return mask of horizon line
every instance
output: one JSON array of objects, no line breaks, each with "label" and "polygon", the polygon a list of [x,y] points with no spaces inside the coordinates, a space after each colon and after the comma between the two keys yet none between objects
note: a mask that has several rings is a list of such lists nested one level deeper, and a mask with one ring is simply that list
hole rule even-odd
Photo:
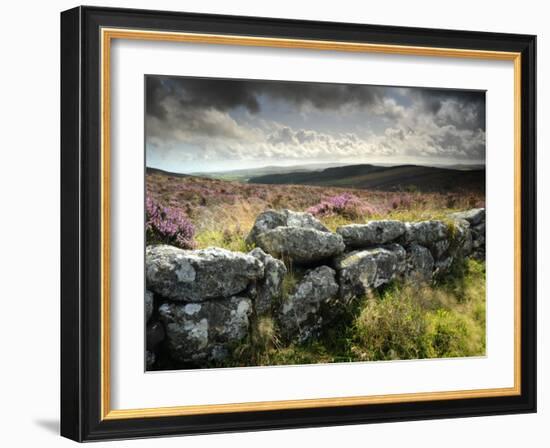
[{"label": "horizon line", "polygon": [[[338,167],[362,165],[367,165],[388,167],[403,166],[419,166],[437,168],[443,168],[457,166],[481,166],[486,167],[485,161],[477,161],[475,162],[462,162],[448,163],[448,164],[437,162],[424,164],[420,163],[388,163],[384,162],[374,163],[369,163],[365,162],[361,163],[348,163],[328,162],[306,163],[299,163],[295,165],[262,165],[257,167],[245,168],[240,168],[225,170],[212,170],[210,171],[200,170],[185,172],[176,171],[145,164],[146,169],[150,168],[176,174],[183,174],[187,175],[215,173],[228,173],[237,171],[254,170],[259,170],[267,168],[281,168],[304,167],[318,165],[336,165],[332,167]],[[332,168],[327,166],[326,168]]]}]

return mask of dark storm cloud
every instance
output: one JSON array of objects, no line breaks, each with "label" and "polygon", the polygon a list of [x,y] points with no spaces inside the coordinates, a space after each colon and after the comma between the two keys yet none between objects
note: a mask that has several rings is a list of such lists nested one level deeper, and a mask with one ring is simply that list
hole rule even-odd
[{"label": "dark storm cloud", "polygon": [[273,83],[258,83],[254,86],[258,94],[263,94],[272,98],[289,102],[298,106],[303,105],[310,105],[320,110],[337,109],[348,105],[363,106],[376,103],[383,98],[384,87],[339,84],[285,83],[271,82]]},{"label": "dark storm cloud", "polygon": [[[169,97],[177,99],[179,106],[187,111],[213,109],[223,112],[240,107],[255,115],[260,111],[260,98],[265,96],[272,100],[284,101],[298,107],[308,105],[320,110],[338,109],[347,106],[365,106],[382,105],[384,99],[392,96],[393,87],[341,84],[268,81],[197,78],[184,78],[149,76],[147,80],[147,114],[161,120],[165,120],[168,112],[164,100]],[[477,91],[461,91],[448,89],[404,88],[402,94],[420,105],[424,112],[434,116],[440,125],[451,124],[460,129],[485,129],[485,93]],[[398,118],[393,110],[388,107],[380,113],[392,119]]]},{"label": "dark storm cloud", "polygon": [[[427,112],[434,116],[439,125],[450,124],[455,126],[459,129],[478,129],[485,130],[486,123],[485,104],[485,92],[447,89],[427,89],[409,88],[408,91],[411,99],[418,101],[420,106]],[[455,109],[446,112],[444,109],[447,105]]]},{"label": "dark storm cloud", "polygon": [[228,80],[219,81],[187,78],[177,78],[147,77],[146,88],[146,96],[147,114],[160,119],[165,119],[167,112],[167,107],[163,103],[166,98],[175,98],[182,107],[197,109],[213,108],[221,111],[225,111],[242,105],[251,112],[258,112],[259,106],[256,97],[247,87],[246,83]]},{"label": "dark storm cloud", "polygon": [[146,77],[146,112],[148,115],[156,117],[160,119],[166,119],[166,110],[163,104],[163,100],[171,93],[171,89],[162,82],[161,78],[157,77]]},{"label": "dark storm cloud", "polygon": [[382,100],[385,91],[385,87],[337,84],[309,83],[269,81],[245,81],[222,79],[179,78],[151,77],[147,78],[147,114],[163,120],[166,116],[166,110],[162,103],[164,99],[170,96],[177,98],[182,107],[197,109],[213,108],[223,112],[235,108],[242,107],[254,114],[260,111],[259,97],[265,96],[273,100],[285,101],[296,106],[309,105],[321,110],[332,109],[338,109],[347,105],[364,106]]}]

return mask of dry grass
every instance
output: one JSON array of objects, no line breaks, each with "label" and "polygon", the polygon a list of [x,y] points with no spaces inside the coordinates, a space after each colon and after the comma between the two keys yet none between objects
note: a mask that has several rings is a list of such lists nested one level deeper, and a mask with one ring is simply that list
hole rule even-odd
[{"label": "dry grass", "polygon": [[165,205],[181,209],[190,219],[196,229],[196,240],[199,248],[215,245],[235,250],[246,250],[243,239],[251,228],[257,215],[267,209],[289,208],[295,211],[304,211],[329,198],[350,192],[355,196],[368,208],[369,212],[353,219],[337,215],[319,217],[331,231],[340,225],[352,222],[359,223],[374,219],[395,219],[413,221],[444,218],[448,213],[484,205],[484,195],[478,192],[450,193],[392,192],[329,187],[321,187],[294,185],[273,185],[247,184],[234,181],[219,180],[196,177],[174,177],[155,173],[148,174],[146,180],[147,194]]}]

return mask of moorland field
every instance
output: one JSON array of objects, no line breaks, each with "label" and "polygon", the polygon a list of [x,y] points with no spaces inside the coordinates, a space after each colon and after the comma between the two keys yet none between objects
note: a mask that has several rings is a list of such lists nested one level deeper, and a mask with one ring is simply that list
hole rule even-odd
[{"label": "moorland field", "polygon": [[195,229],[196,248],[212,246],[222,247],[233,250],[245,250],[244,240],[258,214],[265,210],[286,208],[296,211],[310,211],[332,231],[340,225],[378,219],[395,219],[413,221],[442,218],[455,211],[485,206],[485,170],[466,170],[435,168],[410,165],[393,167],[380,167],[372,165],[354,165],[343,167],[330,167],[323,170],[305,171],[301,168],[286,168],[286,172],[276,173],[277,168],[271,167],[272,174],[254,175],[259,172],[264,173],[267,169],[235,171],[215,174],[211,177],[171,173],[151,168],[147,168],[146,183],[147,195],[162,205],[179,210],[190,220]]},{"label": "moorland field", "polygon": [[[198,249],[214,246],[242,252],[249,251],[245,239],[259,213],[269,209],[286,209],[311,213],[333,232],[340,225],[383,219],[395,219],[404,221],[443,220],[452,212],[485,207],[485,171],[476,167],[443,168],[408,165],[385,167],[371,165],[279,168],[275,167],[219,173],[176,174],[148,167],[146,175],[147,201],[162,205],[168,216],[178,216],[190,225],[186,248]],[[302,344],[280,345],[276,326],[269,318],[257,324],[259,331],[253,340],[246,340],[223,365],[230,366],[263,365],[391,359],[408,359],[484,355],[485,349],[485,260],[466,259],[456,261],[447,276],[435,278],[430,284],[390,284],[374,292],[372,297],[357,298],[341,321],[323,333],[318,339]],[[290,294],[302,274],[291,266],[284,286],[285,294]]]}]

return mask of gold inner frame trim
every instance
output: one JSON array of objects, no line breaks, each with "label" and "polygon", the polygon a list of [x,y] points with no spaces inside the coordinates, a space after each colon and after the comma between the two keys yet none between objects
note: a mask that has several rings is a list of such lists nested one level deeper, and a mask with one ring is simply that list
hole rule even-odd
[{"label": "gold inner frame trim", "polygon": [[[448,48],[410,46],[296,39],[287,39],[224,35],[150,31],[133,29],[101,28],[101,202],[101,348],[101,407],[101,420],[176,416],[255,411],[296,409],[390,403],[511,396],[521,394],[521,175],[521,53]],[[245,46],[388,54],[514,61],[514,71],[514,250],[514,387],[467,390],[324,398],[200,405],[127,409],[111,409],[110,328],[110,128],[110,51],[112,39],[120,39]]]}]

